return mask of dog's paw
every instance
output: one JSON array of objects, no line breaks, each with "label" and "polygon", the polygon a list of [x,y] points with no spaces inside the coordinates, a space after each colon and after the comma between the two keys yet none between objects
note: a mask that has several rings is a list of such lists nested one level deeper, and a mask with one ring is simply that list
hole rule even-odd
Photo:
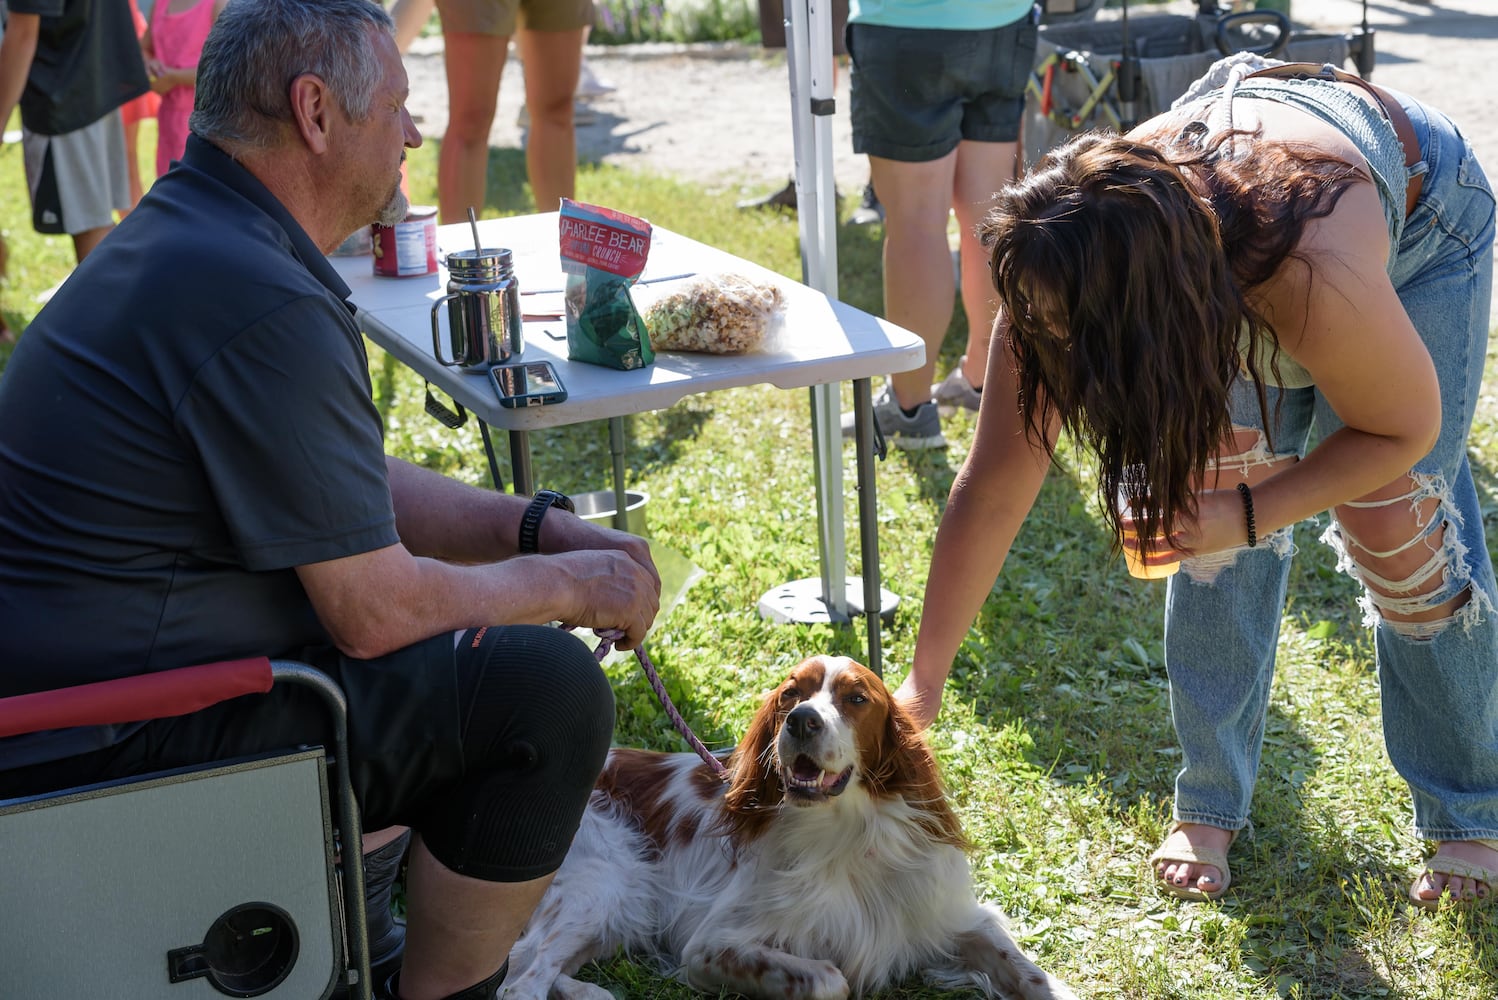
[{"label": "dog's paw", "polygon": [[806,992],[789,994],[803,997],[807,1000],[845,1000],[850,994],[850,987],[841,970],[830,962],[809,962]]},{"label": "dog's paw", "polygon": [[688,981],[698,989],[715,990],[726,988],[753,997],[769,1000],[847,1000],[851,992],[849,984],[837,965],[827,961],[803,958],[770,948],[757,946],[749,948],[718,948],[687,964]]},{"label": "dog's paw", "polygon": [[840,969],[831,962],[794,958],[788,963],[766,969],[762,981],[762,992],[756,995],[771,997],[784,997],[793,1000],[846,1000],[851,994],[850,986]]}]

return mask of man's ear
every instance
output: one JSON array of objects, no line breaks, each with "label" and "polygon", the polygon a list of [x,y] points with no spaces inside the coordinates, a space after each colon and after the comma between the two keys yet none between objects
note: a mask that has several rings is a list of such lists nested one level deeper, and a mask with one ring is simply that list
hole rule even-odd
[{"label": "man's ear", "polygon": [[299,134],[312,152],[322,154],[328,150],[330,126],[337,111],[336,102],[322,79],[314,74],[305,73],[294,78],[289,87],[289,99],[294,121]]}]

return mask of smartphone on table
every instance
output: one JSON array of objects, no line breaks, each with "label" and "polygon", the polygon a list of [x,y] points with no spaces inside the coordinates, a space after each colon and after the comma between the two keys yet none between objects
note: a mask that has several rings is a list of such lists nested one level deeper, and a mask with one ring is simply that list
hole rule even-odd
[{"label": "smartphone on table", "polygon": [[520,408],[563,402],[567,397],[567,393],[553,365],[548,361],[532,361],[528,362],[513,362],[495,366],[489,369],[489,374],[502,406],[509,408]]}]

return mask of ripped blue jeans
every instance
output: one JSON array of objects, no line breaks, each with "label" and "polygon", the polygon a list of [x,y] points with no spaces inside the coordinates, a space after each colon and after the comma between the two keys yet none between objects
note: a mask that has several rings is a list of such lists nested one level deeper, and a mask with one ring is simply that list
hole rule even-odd
[{"label": "ripped blue jeans", "polygon": [[[1419,204],[1406,223],[1390,273],[1403,305],[1433,357],[1443,398],[1439,441],[1398,488],[1370,506],[1408,510],[1408,530],[1386,544],[1361,544],[1351,526],[1370,503],[1339,507],[1322,539],[1337,549],[1340,567],[1360,581],[1365,622],[1374,628],[1386,744],[1391,761],[1412,789],[1416,835],[1435,841],[1498,837],[1498,594],[1467,454],[1467,440],[1479,392],[1488,338],[1493,274],[1494,198],[1468,144],[1443,115],[1409,102],[1408,109],[1430,168]],[[1260,755],[1279,630],[1293,553],[1292,528],[1263,537],[1260,544],[1187,560],[1168,586],[1165,639],[1173,722],[1184,756],[1175,791],[1175,819],[1233,830],[1245,827]],[[1269,390],[1270,455],[1253,386],[1240,383],[1231,405],[1239,442],[1257,437],[1257,444],[1217,461],[1226,476],[1304,455],[1310,444],[1341,425],[1316,388]],[[1407,569],[1397,580],[1368,571],[1358,557],[1398,557]],[[1458,598],[1454,613],[1431,622],[1389,621],[1439,607]]]}]

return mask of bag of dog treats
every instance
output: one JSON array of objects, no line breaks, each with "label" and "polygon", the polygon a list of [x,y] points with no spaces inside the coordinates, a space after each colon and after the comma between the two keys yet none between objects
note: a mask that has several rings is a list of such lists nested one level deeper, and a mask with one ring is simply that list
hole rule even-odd
[{"label": "bag of dog treats", "polygon": [[652,230],[650,223],[615,210],[562,199],[559,224],[561,264],[565,279],[565,312],[569,359],[625,370],[640,368],[655,360],[646,327],[628,292],[646,266]]}]

